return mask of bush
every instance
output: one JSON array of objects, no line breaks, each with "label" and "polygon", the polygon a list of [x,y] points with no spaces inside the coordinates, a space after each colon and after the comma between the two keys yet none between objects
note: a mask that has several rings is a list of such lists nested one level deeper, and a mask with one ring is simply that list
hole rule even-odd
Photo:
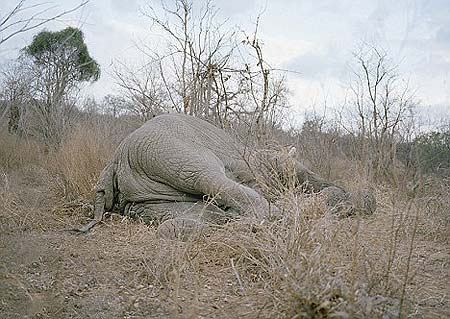
[{"label": "bush", "polygon": [[406,167],[418,169],[425,173],[437,173],[444,176],[450,176],[450,128],[445,131],[434,131],[422,134],[416,137],[412,142],[402,143],[398,144],[397,149],[397,158],[404,163]]},{"label": "bush", "polygon": [[416,155],[416,163],[423,171],[436,173],[439,172],[449,174],[450,172],[450,130],[443,132],[437,132],[435,131],[424,134],[417,137],[414,142],[414,146]]}]

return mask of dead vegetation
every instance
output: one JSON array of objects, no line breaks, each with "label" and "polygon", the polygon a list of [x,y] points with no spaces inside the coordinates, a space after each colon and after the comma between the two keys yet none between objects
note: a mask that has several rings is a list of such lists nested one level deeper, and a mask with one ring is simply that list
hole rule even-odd
[{"label": "dead vegetation", "polygon": [[[114,143],[105,144],[106,137],[118,130],[98,124],[78,127],[63,142],[60,150],[47,150],[35,142],[14,138],[3,132],[0,143],[1,155],[0,204],[2,301],[0,309],[3,318],[161,318],[279,318],[440,318],[450,315],[449,283],[449,180],[427,177],[411,187],[395,187],[388,183],[372,185],[378,202],[378,210],[374,216],[341,218],[327,214],[323,200],[320,196],[297,195],[294,189],[287,189],[280,198],[286,214],[281,220],[263,223],[245,219],[203,232],[188,242],[176,242],[159,239],[153,227],[115,215],[108,217],[104,224],[86,236],[75,236],[63,230],[82,224],[91,213],[91,197],[96,177],[113,149]],[[353,190],[370,183],[357,162],[340,158],[329,171],[333,178]]]}]

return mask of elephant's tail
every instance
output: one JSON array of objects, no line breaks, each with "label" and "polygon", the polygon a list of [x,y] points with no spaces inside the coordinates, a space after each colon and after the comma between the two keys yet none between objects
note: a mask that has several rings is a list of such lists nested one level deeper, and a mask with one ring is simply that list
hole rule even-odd
[{"label": "elephant's tail", "polygon": [[86,233],[97,224],[101,222],[105,211],[110,211],[114,207],[117,189],[117,179],[116,174],[115,165],[112,160],[102,171],[99,178],[98,182],[96,186],[96,191],[94,203],[94,217],[89,223],[78,229],[73,229],[73,231],[84,233]]}]

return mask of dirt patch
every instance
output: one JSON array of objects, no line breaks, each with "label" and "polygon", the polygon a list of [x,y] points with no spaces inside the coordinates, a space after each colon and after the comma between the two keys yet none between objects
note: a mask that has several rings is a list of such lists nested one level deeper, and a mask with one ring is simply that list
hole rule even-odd
[{"label": "dirt patch", "polygon": [[86,318],[130,318],[138,316],[160,318],[168,314],[162,307],[160,290],[153,286],[138,285],[133,267],[128,270],[124,267],[113,267],[122,261],[107,257],[107,250],[124,249],[114,240],[103,241],[98,239],[96,234],[85,236],[76,236],[60,232],[50,232],[40,233],[31,232],[2,238],[2,286],[1,293],[3,318]]}]

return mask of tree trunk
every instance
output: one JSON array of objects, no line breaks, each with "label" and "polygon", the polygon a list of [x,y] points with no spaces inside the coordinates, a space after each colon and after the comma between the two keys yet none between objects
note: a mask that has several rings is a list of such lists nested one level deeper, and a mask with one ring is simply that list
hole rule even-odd
[{"label": "tree trunk", "polygon": [[10,113],[8,125],[8,132],[11,134],[18,134],[19,127],[19,123],[21,118],[21,111],[20,106],[18,102],[14,100],[10,102]]}]

